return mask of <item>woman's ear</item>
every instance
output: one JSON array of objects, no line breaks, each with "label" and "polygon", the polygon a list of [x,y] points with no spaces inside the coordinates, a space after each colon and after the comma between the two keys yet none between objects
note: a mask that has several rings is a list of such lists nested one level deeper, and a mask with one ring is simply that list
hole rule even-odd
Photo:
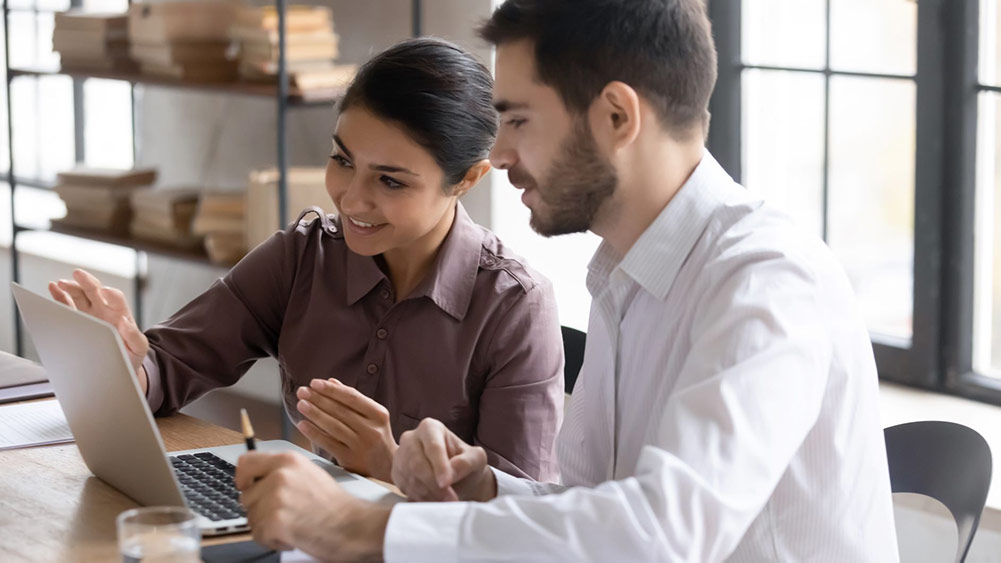
[{"label": "woman's ear", "polygon": [[491,167],[489,160],[484,159],[471,166],[462,180],[452,188],[451,195],[455,197],[460,197],[471,189],[490,171]]}]

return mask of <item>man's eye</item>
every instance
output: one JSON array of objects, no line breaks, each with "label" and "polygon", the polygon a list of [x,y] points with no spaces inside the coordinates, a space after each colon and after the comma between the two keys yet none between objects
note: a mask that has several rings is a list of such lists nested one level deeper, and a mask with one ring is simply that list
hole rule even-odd
[{"label": "man's eye", "polygon": [[516,129],[522,126],[526,121],[526,119],[522,119],[517,118],[508,120],[508,124],[514,128]]}]

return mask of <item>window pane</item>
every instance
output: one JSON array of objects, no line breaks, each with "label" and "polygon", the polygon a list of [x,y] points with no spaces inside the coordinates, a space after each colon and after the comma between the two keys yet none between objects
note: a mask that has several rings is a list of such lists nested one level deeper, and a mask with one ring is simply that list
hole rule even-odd
[{"label": "window pane", "polygon": [[834,76],[831,80],[829,188],[829,243],[844,265],[862,305],[871,332],[905,338],[912,335],[913,288],[915,128],[915,84],[908,80],[891,80]]},{"label": "window pane", "polygon": [[911,75],[916,74],[917,2],[913,0],[831,0],[831,67],[836,70]]},{"label": "window pane", "polygon": [[980,83],[997,86],[1001,84],[1001,36],[999,32],[1001,28],[1001,3],[997,0],[981,0],[980,7],[980,52],[979,56],[980,64]]},{"label": "window pane", "polygon": [[52,50],[52,35],[54,23],[54,15],[50,13],[40,13],[36,15],[32,12],[18,11],[12,11],[9,16],[11,48],[10,57],[10,65],[16,68],[20,67],[55,66],[58,62],[58,56]]},{"label": "window pane", "polygon": [[793,216],[803,227],[822,237],[823,199],[824,102],[824,76],[813,73],[753,70],[743,72],[742,90],[743,100],[743,180],[747,187],[760,190],[772,204]]},{"label": "window pane", "polygon": [[132,143],[131,100],[131,87],[127,82],[92,79],[84,82],[85,120],[85,157],[87,164],[98,167],[115,168],[130,168],[133,162]]},{"label": "window pane", "polygon": [[[9,172],[9,156],[8,133],[7,108],[7,102],[6,98],[7,92],[7,88],[0,88],[0,174],[5,174]],[[7,43],[4,36],[4,31],[2,26],[0,26],[0,60],[4,60],[4,53]],[[0,63],[0,79],[6,81],[6,69]]]},{"label": "window pane", "polygon": [[742,56],[745,64],[817,69],[823,69],[825,62],[825,0],[744,0],[742,4]]},{"label": "window pane", "polygon": [[128,6],[128,0],[84,0],[83,4],[86,9],[90,11],[101,12],[108,12],[112,13],[117,12],[123,12],[127,10]]},{"label": "window pane", "polygon": [[64,11],[70,8],[70,0],[37,0],[38,9],[49,11]]},{"label": "window pane", "polygon": [[11,83],[13,115],[15,172],[19,177],[35,178],[49,180],[54,179],[56,173],[73,165],[74,159],[73,108],[72,79],[61,76],[36,78],[21,77]]},{"label": "window pane", "polygon": [[979,106],[979,121],[977,167],[977,184],[975,245],[974,328],[973,365],[976,372],[1001,376],[1001,243],[1001,166],[1001,159],[997,156],[1001,147],[1001,96],[990,92],[981,94]]}]

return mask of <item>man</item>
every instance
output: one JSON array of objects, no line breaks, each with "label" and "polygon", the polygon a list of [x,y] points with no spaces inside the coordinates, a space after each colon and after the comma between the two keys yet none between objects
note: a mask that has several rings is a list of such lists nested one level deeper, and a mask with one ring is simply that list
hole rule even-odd
[{"label": "man", "polygon": [[563,486],[523,481],[489,469],[483,451],[461,442],[437,421],[427,420],[401,440],[392,478],[412,500],[462,500],[467,502],[398,504],[391,510],[352,499],[301,458],[246,455],[236,473],[257,539],[271,546],[296,546],[316,555],[337,559],[376,557],[410,561],[490,560],[699,561],[896,561],[897,554],[884,442],[877,412],[877,380],[871,345],[846,277],[826,247],[731,180],[703,147],[717,59],[701,0],[507,0],[480,32],[497,47],[495,99],[503,121],[491,159],[521,189],[535,229],[546,236],[591,229],[604,240],[589,266],[587,285],[593,297],[584,364],[557,447]]}]

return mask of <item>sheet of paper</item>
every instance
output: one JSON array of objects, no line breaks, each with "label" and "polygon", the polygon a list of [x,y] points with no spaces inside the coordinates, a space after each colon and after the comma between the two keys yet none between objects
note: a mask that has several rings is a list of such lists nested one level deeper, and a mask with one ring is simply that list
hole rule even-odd
[{"label": "sheet of paper", "polygon": [[284,551],[280,552],[280,559],[281,563],[302,563],[317,562],[318,560],[303,552],[297,549],[290,551]]},{"label": "sheet of paper", "polygon": [[0,450],[41,445],[71,442],[73,441],[69,426],[57,400],[0,406]]}]

